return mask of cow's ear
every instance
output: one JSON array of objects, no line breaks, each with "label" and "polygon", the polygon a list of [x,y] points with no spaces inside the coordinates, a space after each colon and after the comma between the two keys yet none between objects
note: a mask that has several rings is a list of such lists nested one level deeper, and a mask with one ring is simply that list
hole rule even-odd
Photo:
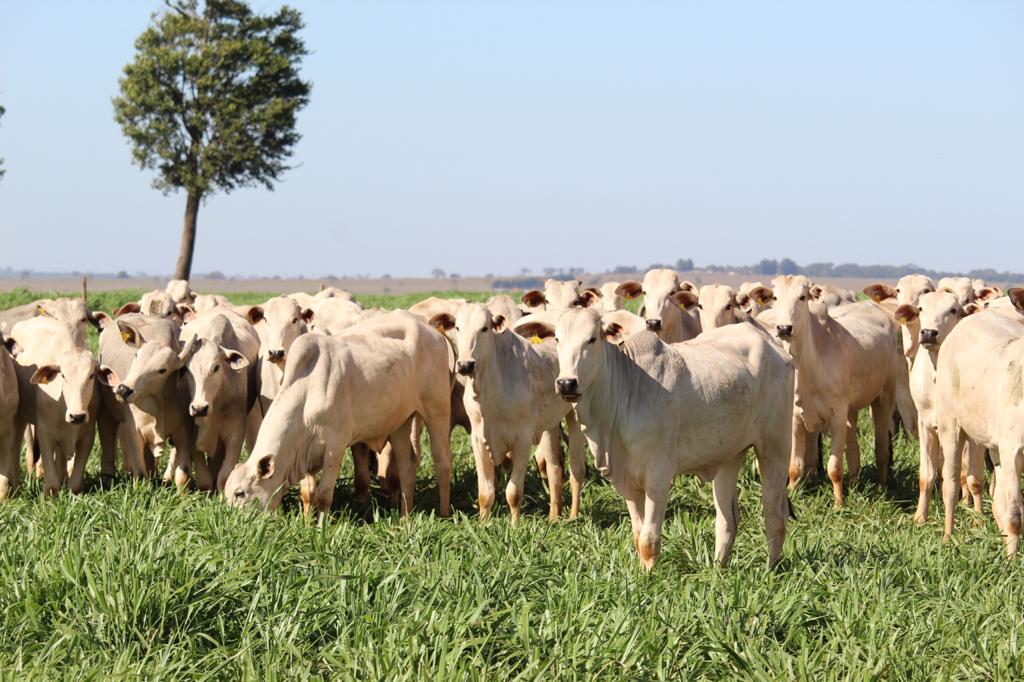
[{"label": "cow's ear", "polygon": [[810,298],[814,300],[819,300],[824,292],[824,289],[819,285],[813,285],[809,291]]},{"label": "cow's ear", "polygon": [[692,282],[685,280],[680,282],[677,288],[680,291],[684,291],[697,292],[698,290],[696,285]]},{"label": "cow's ear", "polygon": [[698,296],[691,291],[676,291],[670,296],[671,301],[681,309],[685,310],[697,304],[698,302]]},{"label": "cow's ear", "polygon": [[141,313],[141,305],[137,302],[133,301],[125,304],[114,310],[113,313],[115,318],[128,313]]},{"label": "cow's ear", "polygon": [[305,308],[301,310],[300,316],[307,324],[312,322],[315,316],[314,311],[310,308]]},{"label": "cow's ear", "polygon": [[44,365],[37,368],[30,379],[30,384],[47,384],[54,380],[60,373],[60,369],[58,365],[54,365]]},{"label": "cow's ear", "polygon": [[15,339],[0,333],[0,342],[6,349],[11,356],[14,357],[21,353],[22,349]]},{"label": "cow's ear", "polygon": [[616,322],[612,322],[604,326],[603,332],[607,341],[616,345],[621,345],[625,340],[623,333],[624,329],[621,325]]},{"label": "cow's ear", "polygon": [[117,386],[121,381],[119,376],[114,369],[106,365],[100,365],[97,369],[95,375],[98,382],[109,387]]},{"label": "cow's ear", "polygon": [[579,307],[583,307],[585,308],[595,306],[600,300],[600,295],[598,291],[592,288],[588,288],[581,292],[576,302]]},{"label": "cow's ear", "polygon": [[532,308],[545,304],[547,302],[545,294],[541,291],[534,289],[524,293],[521,297],[521,302]]},{"label": "cow's ear", "polygon": [[773,289],[765,286],[757,286],[749,292],[749,297],[760,305],[767,305],[772,302],[774,295]]},{"label": "cow's ear", "polygon": [[919,315],[919,311],[917,307],[907,304],[899,306],[895,312],[895,318],[898,323],[902,325],[907,325],[918,319]]},{"label": "cow's ear", "polygon": [[230,367],[234,370],[239,371],[248,367],[250,363],[241,353],[236,350],[227,348],[221,346],[220,348],[224,355]]},{"label": "cow's ear", "polygon": [[453,329],[455,325],[455,318],[449,313],[438,313],[430,318],[429,324],[443,333]]},{"label": "cow's ear", "polygon": [[193,307],[188,304],[182,303],[176,305],[175,310],[176,314],[181,320],[184,325],[196,319],[197,315]]},{"label": "cow's ear", "polygon": [[1024,313],[1024,288],[1012,288],[1006,293],[1014,306],[1019,312]]},{"label": "cow's ear", "polygon": [[964,315],[967,316],[974,314],[982,310],[980,306],[972,302],[965,305],[963,308]]},{"label": "cow's ear", "polygon": [[500,314],[492,316],[492,330],[496,332],[503,332],[507,325],[507,320],[505,316]]},{"label": "cow's ear", "polygon": [[623,297],[628,300],[632,300],[643,294],[642,284],[634,280],[629,280],[622,283],[616,288],[615,293]]},{"label": "cow's ear", "polygon": [[106,313],[101,311],[94,311],[90,313],[90,321],[101,331],[112,321],[112,317]]},{"label": "cow's ear", "polygon": [[265,455],[259,459],[256,464],[257,473],[261,479],[267,479],[273,476],[275,468],[274,455]]},{"label": "cow's ear", "polygon": [[119,323],[118,328],[121,334],[122,340],[129,346],[137,348],[141,346],[144,341],[141,335],[135,328],[127,324]]},{"label": "cow's ear", "polygon": [[976,297],[978,300],[985,301],[993,300],[1000,296],[999,289],[992,287],[984,287],[976,292]]},{"label": "cow's ear", "polygon": [[896,297],[896,293],[894,289],[888,285],[881,283],[876,283],[868,286],[863,289],[863,293],[872,300],[877,303],[887,299]]},{"label": "cow's ear", "polygon": [[545,322],[539,321],[531,321],[515,327],[515,331],[520,335],[531,340],[535,338],[542,340],[548,338],[554,337],[555,333],[553,326]]},{"label": "cow's ear", "polygon": [[246,318],[251,325],[255,325],[259,322],[264,319],[264,309],[260,306],[253,305],[246,312]]}]

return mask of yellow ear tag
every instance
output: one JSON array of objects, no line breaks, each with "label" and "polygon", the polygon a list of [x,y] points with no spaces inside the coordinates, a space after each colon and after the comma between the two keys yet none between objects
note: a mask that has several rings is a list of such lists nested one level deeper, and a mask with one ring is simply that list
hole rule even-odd
[{"label": "yellow ear tag", "polygon": [[45,308],[41,305],[40,305],[38,306],[37,307],[37,315],[42,316],[49,316]]},{"label": "yellow ear tag", "polygon": [[443,335],[445,334],[445,330],[443,326],[439,325],[436,328],[438,332],[442,334]]},{"label": "yellow ear tag", "polygon": [[533,344],[539,344],[543,343],[543,339],[536,335],[535,335],[530,338],[530,343]]},{"label": "yellow ear tag", "polygon": [[123,331],[121,334],[122,340],[127,343],[132,339],[132,334],[128,332]]},{"label": "yellow ear tag", "polygon": [[686,311],[685,310],[688,308],[683,304],[678,304],[679,309]]}]

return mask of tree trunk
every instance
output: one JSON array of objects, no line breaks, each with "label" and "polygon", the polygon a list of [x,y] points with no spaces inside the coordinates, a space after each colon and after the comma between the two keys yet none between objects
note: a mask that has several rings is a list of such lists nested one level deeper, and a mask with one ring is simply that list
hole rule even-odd
[{"label": "tree trunk", "polygon": [[188,280],[190,276],[196,236],[197,217],[202,195],[198,192],[190,191],[188,195],[179,255],[175,271],[174,278]]}]

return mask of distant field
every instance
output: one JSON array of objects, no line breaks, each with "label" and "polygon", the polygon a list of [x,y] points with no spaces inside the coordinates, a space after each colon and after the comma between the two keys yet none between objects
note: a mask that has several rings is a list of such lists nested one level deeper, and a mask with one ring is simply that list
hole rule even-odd
[{"label": "distant field", "polygon": [[[918,488],[916,441],[897,438],[892,482],[885,491],[874,485],[867,428],[860,439],[866,465],[843,510],[833,510],[831,485],[809,484],[791,495],[798,519],[790,523],[784,562],[768,571],[757,478],[747,466],[739,484],[742,519],[730,569],[713,569],[714,513],[711,489],[690,478],[677,480],[664,531],[662,559],[651,576],[639,570],[624,504],[612,487],[590,471],[580,521],[548,523],[545,485],[531,468],[521,526],[510,530],[502,494],[495,518],[482,525],[476,518],[476,482],[468,440],[460,429],[454,434],[453,519],[436,518],[437,494],[429,457],[425,457],[417,488],[416,513],[404,522],[385,506],[378,487],[368,509],[353,501],[351,462],[345,465],[330,516],[303,520],[295,490],[277,515],[229,510],[218,496],[195,493],[180,497],[164,485],[121,479],[111,491],[95,490],[98,455],[91,460],[93,491],[44,500],[39,483],[28,483],[0,511],[0,670],[12,678],[137,677],[155,678],[510,679],[1020,679],[1024,672],[1024,572],[1020,560],[1006,561],[991,517],[960,508],[956,539],[944,547],[935,505],[930,524],[918,529],[911,521]],[[137,297],[138,291],[94,292],[89,300],[106,311]],[[366,306],[402,307],[426,294],[358,296]],[[26,302],[38,295],[22,291],[0,295],[0,309]],[[236,304],[263,301],[267,292],[229,294]]]}]

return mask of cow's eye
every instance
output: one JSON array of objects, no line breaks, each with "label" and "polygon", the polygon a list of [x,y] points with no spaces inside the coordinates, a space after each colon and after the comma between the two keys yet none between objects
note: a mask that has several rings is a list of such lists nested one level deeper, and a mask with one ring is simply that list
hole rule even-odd
[{"label": "cow's eye", "polygon": [[292,321],[293,324],[297,324],[299,320],[298,321],[298,317],[294,317]]},{"label": "cow's eye", "polygon": [[158,370],[158,374],[162,375],[166,373],[167,371],[167,369],[166,368],[162,368]]},{"label": "cow's eye", "polygon": [[918,312],[921,313],[923,312],[923,307],[919,306],[918,308]]},{"label": "cow's eye", "polygon": [[488,326],[487,327],[486,325],[479,330],[482,332],[487,332],[488,330]]},{"label": "cow's eye", "polygon": [[956,312],[955,307],[954,309],[950,309],[950,313],[952,314],[956,314]]},{"label": "cow's eye", "polygon": [[698,303],[696,307],[697,307],[697,308],[702,310],[702,304]]},{"label": "cow's eye", "polygon": [[900,288],[896,288],[895,291],[898,295],[901,291],[901,289]]},{"label": "cow's eye", "polygon": [[725,310],[730,310],[732,309],[732,305],[731,304],[727,304],[725,307]]},{"label": "cow's eye", "polygon": [[586,342],[588,345],[593,344],[596,342],[596,337],[592,337]]},{"label": "cow's eye", "polygon": [[460,328],[456,325],[454,328],[455,331],[458,332],[460,331]]},{"label": "cow's eye", "polygon": [[805,295],[801,295],[799,299],[801,301],[805,301],[807,298],[807,296]]},{"label": "cow's eye", "polygon": [[771,299],[772,302],[777,302],[777,298],[776,296],[772,296]]},{"label": "cow's eye", "polygon": [[219,371],[220,367],[219,365],[215,365],[213,369],[213,373],[214,371],[215,373]]},{"label": "cow's eye", "polygon": [[925,289],[923,293],[932,293],[932,290],[928,289]]}]

